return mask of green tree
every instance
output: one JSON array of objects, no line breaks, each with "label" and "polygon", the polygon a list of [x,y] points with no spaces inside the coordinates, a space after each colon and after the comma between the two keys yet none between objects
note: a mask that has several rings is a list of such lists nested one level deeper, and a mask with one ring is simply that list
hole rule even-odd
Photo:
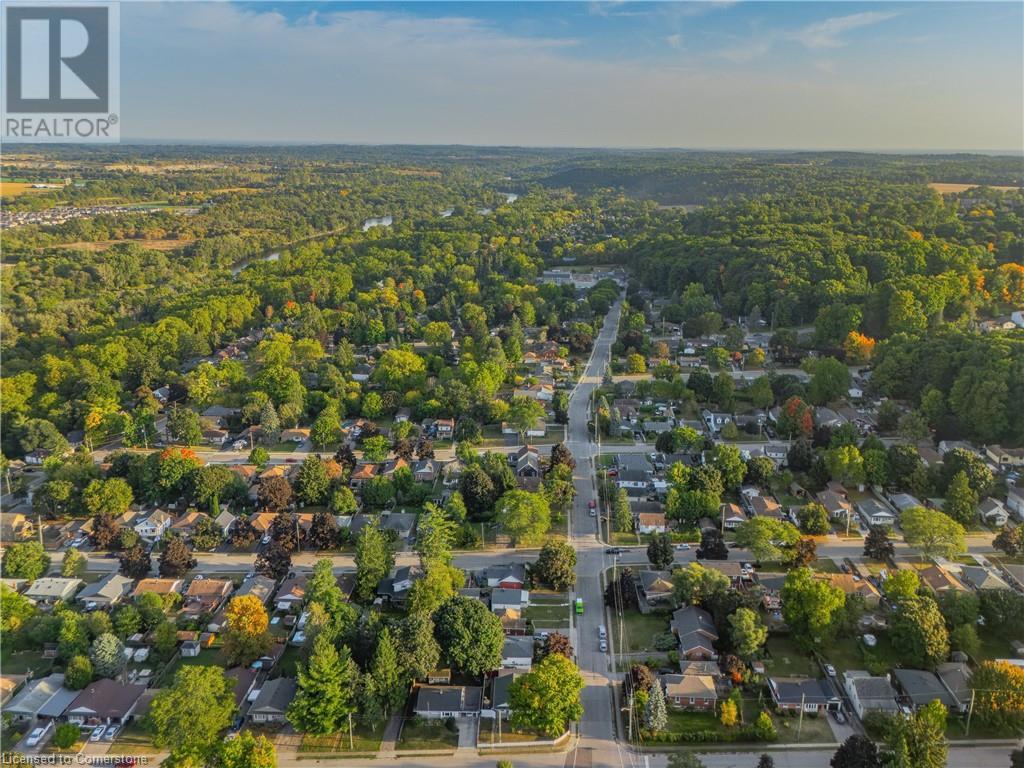
[{"label": "green tree", "polygon": [[668,721],[664,691],[660,684],[653,685],[649,692],[642,719],[644,729],[653,733],[658,733],[666,728]]},{"label": "green tree", "polygon": [[310,432],[310,438],[315,447],[322,449],[337,442],[339,438],[339,421],[336,409],[329,408],[324,409],[312,425]]},{"label": "green tree", "polygon": [[660,570],[665,570],[671,565],[674,559],[674,550],[670,536],[666,533],[654,533],[647,547],[647,557],[653,568]]},{"label": "green tree", "polygon": [[940,511],[921,507],[912,507],[903,511],[900,516],[900,524],[903,530],[906,544],[918,549],[927,557],[939,556],[952,558],[966,550],[965,531],[963,526]]},{"label": "green tree", "polygon": [[542,584],[546,585],[557,591],[562,592],[570,590],[576,584],[576,575],[575,570],[577,562],[576,550],[569,543],[561,541],[550,541],[545,543],[540,552],[536,563],[530,570],[533,577]]},{"label": "green tree", "polygon": [[297,730],[304,733],[325,735],[348,729],[348,715],[355,713],[355,689],[359,670],[345,645],[339,652],[325,636],[321,635],[315,639],[308,663],[299,665],[297,673],[297,692],[287,711],[287,720]]},{"label": "green tree", "polygon": [[851,445],[828,449],[824,456],[825,464],[832,479],[848,485],[859,485],[865,482],[866,476],[863,459],[858,447]]},{"label": "green tree", "polygon": [[233,739],[224,741],[217,750],[211,768],[277,768],[277,759],[274,743],[263,734],[254,735],[251,731],[243,730]]},{"label": "green tree", "polygon": [[738,488],[743,481],[747,468],[738,448],[729,445],[720,444],[713,448],[711,464],[719,471],[725,490],[733,490]]},{"label": "green tree", "polygon": [[383,385],[387,389],[403,392],[416,388],[423,378],[426,372],[424,360],[414,353],[400,349],[389,349],[380,357],[373,375],[374,381]]},{"label": "green tree", "polygon": [[36,611],[34,604],[28,598],[3,584],[0,588],[0,632],[10,637],[9,633],[17,632],[30,619],[35,615]]},{"label": "green tree", "polygon": [[301,503],[307,506],[321,505],[326,500],[330,484],[330,478],[323,462],[316,455],[310,455],[303,462],[299,470],[295,485],[296,495]]},{"label": "green tree", "polygon": [[794,545],[800,538],[798,529],[790,523],[763,516],[759,516],[738,525],[735,537],[737,546],[751,551],[757,561],[762,562],[782,559],[783,555],[781,547]]},{"label": "green tree", "polygon": [[366,604],[373,599],[380,581],[387,576],[394,564],[394,555],[383,533],[377,525],[367,525],[361,530],[356,543],[355,563],[356,567],[356,584],[354,592],[357,599]]},{"label": "green tree", "polygon": [[353,492],[347,487],[343,486],[334,490],[331,495],[329,505],[330,509],[334,514],[346,516],[355,514],[358,510],[358,503]]},{"label": "green tree", "polygon": [[508,423],[515,427],[521,439],[525,439],[526,432],[534,427],[538,421],[544,418],[545,414],[544,406],[538,401],[528,397],[516,396],[510,400],[507,418]]},{"label": "green tree", "polygon": [[876,744],[868,737],[858,734],[853,734],[845,740],[834,754],[830,762],[830,768],[882,768],[882,764]]},{"label": "green tree", "polygon": [[763,625],[755,612],[745,607],[739,607],[728,619],[731,639],[737,655],[743,658],[752,658],[758,653],[767,638],[767,628]]},{"label": "green tree", "polygon": [[967,526],[973,523],[977,516],[978,496],[971,487],[967,473],[962,470],[953,476],[947,489],[945,503],[942,509],[948,516],[962,525]]},{"label": "green tree", "polygon": [[269,461],[269,453],[267,449],[261,446],[255,446],[250,452],[248,458],[248,463],[253,465],[261,469],[265,468]]},{"label": "green tree", "polygon": [[65,675],[64,686],[71,690],[81,690],[88,686],[94,676],[94,672],[92,664],[87,656],[82,655],[72,656],[65,668]]},{"label": "green tree", "polygon": [[167,430],[173,440],[188,446],[197,445],[203,441],[203,429],[198,414],[189,408],[173,407],[167,417]]},{"label": "green tree", "polygon": [[720,571],[705,567],[699,563],[695,562],[675,571],[672,578],[674,595],[676,600],[684,604],[697,604],[706,605],[725,594],[730,589],[731,585],[730,579]]},{"label": "green tree", "polygon": [[230,725],[236,709],[233,690],[235,681],[226,677],[222,668],[211,666],[187,665],[179,668],[171,685],[161,689],[152,701],[148,717],[155,745],[159,748],[170,748],[172,760],[190,758],[200,762],[204,761],[220,743],[222,732]]},{"label": "green tree", "polygon": [[397,629],[396,645],[399,665],[405,679],[422,679],[437,668],[440,660],[440,647],[435,638],[435,626],[431,615],[420,613],[410,613],[399,622]]},{"label": "green tree", "polygon": [[558,653],[547,656],[528,673],[514,680],[510,688],[509,699],[512,715],[511,720],[514,727],[537,731],[549,737],[555,737],[563,733],[569,723],[582,717],[583,709],[581,694],[585,684],[579,670],[573,662]]},{"label": "green tree", "polygon": [[448,565],[451,561],[451,551],[457,535],[457,524],[447,516],[445,511],[431,502],[427,502],[424,506],[424,513],[419,518],[415,548],[423,562],[442,562]]},{"label": "green tree", "polygon": [[89,658],[96,673],[102,677],[113,678],[120,674],[125,665],[124,646],[120,639],[109,633],[98,635],[93,642],[89,654]]},{"label": "green tree", "polygon": [[999,532],[993,540],[992,544],[994,548],[1002,552],[1008,556],[1013,557],[1019,554],[1024,546],[1019,527],[1014,527],[1004,526]]},{"label": "green tree", "polygon": [[920,580],[915,570],[895,570],[891,572],[882,584],[885,595],[894,602],[898,602],[916,597],[920,584]]},{"label": "green tree", "polygon": [[634,520],[627,492],[625,488],[619,488],[615,498],[614,509],[614,518],[616,522],[616,528],[620,531],[630,533],[634,531]]},{"label": "green tree", "polygon": [[886,742],[890,751],[900,762],[888,761],[887,766],[904,768],[904,765],[914,768],[946,768],[948,750],[945,736],[947,712],[945,707],[940,701],[935,700],[916,711],[910,718],[894,718]]},{"label": "green tree", "polygon": [[62,577],[69,578],[81,578],[85,574],[87,563],[86,557],[75,547],[71,547],[65,553],[62,559],[61,573]]},{"label": "green tree", "polygon": [[828,513],[823,505],[813,502],[801,508],[797,513],[800,529],[805,534],[818,536],[825,535],[831,530]]},{"label": "green tree", "polygon": [[849,370],[845,364],[831,357],[826,357],[816,361],[813,367],[812,377],[808,390],[808,395],[812,403],[816,405],[823,405],[846,395],[850,385],[850,375]]},{"label": "green tree", "polygon": [[947,658],[949,651],[949,636],[944,620],[935,601],[929,597],[915,597],[901,601],[899,610],[890,619],[890,636],[893,646],[907,665],[931,667]]},{"label": "green tree", "polygon": [[550,508],[544,497],[538,494],[520,490],[511,490],[501,496],[496,505],[496,520],[502,527],[516,545],[535,543],[540,541],[550,528],[551,522]]},{"label": "green tree", "polygon": [[384,461],[387,457],[390,451],[390,447],[387,438],[380,435],[376,435],[362,440],[363,457],[364,461],[372,463],[378,463]]},{"label": "green tree", "polygon": [[159,570],[162,577],[179,577],[196,567],[197,561],[192,555],[191,551],[181,536],[173,536],[166,540],[164,547],[159,559]]},{"label": "green tree", "polygon": [[389,629],[385,627],[378,636],[377,645],[369,668],[369,672],[373,680],[375,689],[385,705],[385,713],[398,711],[404,702],[408,691],[408,681],[401,676],[396,647]]},{"label": "green tree", "polygon": [[500,620],[479,601],[462,596],[456,596],[443,603],[434,615],[435,635],[445,660],[455,668],[470,675],[479,675],[497,668],[500,664],[504,642],[504,634]]},{"label": "green tree", "polygon": [[888,529],[882,526],[872,526],[865,538],[864,550],[863,555],[872,560],[882,562],[886,562],[893,559],[895,555],[895,547],[890,537]]},{"label": "green tree", "polygon": [[822,647],[832,639],[843,623],[845,603],[845,594],[825,580],[816,579],[810,568],[798,568],[787,575],[782,591],[783,616],[794,636],[807,645]]},{"label": "green tree", "polygon": [[35,541],[30,541],[11,544],[5,547],[2,563],[3,574],[7,577],[32,581],[44,575],[48,569],[50,561],[41,544]]},{"label": "green tree", "polygon": [[60,749],[68,749],[78,742],[81,737],[81,730],[78,725],[71,723],[62,723],[56,727],[53,738],[53,744]]},{"label": "green tree", "polygon": [[114,517],[124,514],[129,508],[133,500],[133,492],[131,486],[123,479],[119,477],[114,477],[104,480],[97,479],[91,481],[82,492],[82,501],[85,507],[91,515],[105,515]]}]

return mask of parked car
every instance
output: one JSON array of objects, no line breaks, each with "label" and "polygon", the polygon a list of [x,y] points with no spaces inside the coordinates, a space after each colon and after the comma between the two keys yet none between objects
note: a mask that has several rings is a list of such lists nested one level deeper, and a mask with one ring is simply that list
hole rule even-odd
[{"label": "parked car", "polygon": [[689,543],[685,543],[675,545],[675,549],[681,551],[686,551],[692,549]]},{"label": "parked car", "polygon": [[36,728],[31,732],[26,741],[26,747],[34,747],[38,745],[52,725],[52,721],[45,726]]},{"label": "parked car", "polygon": [[840,711],[837,710],[832,713],[835,720],[839,724],[846,724],[846,718],[844,714]]},{"label": "parked car", "polygon": [[606,640],[603,639],[599,641],[599,649],[602,653],[607,652],[608,648]]},{"label": "parked car", "polygon": [[837,675],[836,669],[833,665],[829,664],[825,664],[824,669],[826,673],[829,677],[836,677]]},{"label": "parked car", "polygon": [[96,742],[100,741],[106,729],[106,726],[102,725],[94,727],[89,738],[89,742]]},{"label": "parked car", "polygon": [[107,727],[103,735],[103,740],[112,742],[120,730],[120,726],[116,725],[112,725]]},{"label": "parked car", "polygon": [[591,499],[588,503],[588,507],[593,510],[594,509],[596,509],[597,503],[596,505],[596,500]]}]

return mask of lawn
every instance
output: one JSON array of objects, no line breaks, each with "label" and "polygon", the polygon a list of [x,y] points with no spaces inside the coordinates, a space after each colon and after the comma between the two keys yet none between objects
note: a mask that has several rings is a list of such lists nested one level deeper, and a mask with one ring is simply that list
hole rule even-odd
[{"label": "lawn", "polygon": [[832,559],[826,558],[815,560],[812,564],[812,568],[816,571],[824,573],[840,573],[841,570]]},{"label": "lawn", "polygon": [[443,720],[426,720],[418,717],[405,720],[397,744],[397,748],[403,750],[428,750],[449,748],[454,749],[458,747],[459,737],[457,732],[453,732],[446,728]]},{"label": "lawn", "polygon": [[295,646],[289,645],[286,649],[281,658],[278,665],[278,669],[280,676],[287,677],[295,677],[297,665],[301,658],[301,648]]},{"label": "lawn", "polygon": [[801,724],[799,716],[782,716],[773,714],[772,718],[778,732],[779,742],[788,743],[833,743],[835,738],[827,719],[828,715],[810,716],[805,714]]},{"label": "lawn", "polygon": [[772,675],[783,676],[798,676],[815,677],[819,676],[819,670],[813,659],[797,646],[796,642],[789,636],[770,635],[765,645],[765,650],[769,653],[769,658],[765,660],[766,668]]},{"label": "lawn", "polygon": [[315,736],[311,734],[303,734],[297,752],[302,753],[313,753],[317,754],[332,753],[363,752],[375,752],[379,750],[384,728],[384,724],[379,724],[375,729],[361,724],[357,724],[354,729],[351,740],[348,733],[337,733],[324,736]]},{"label": "lawn", "polygon": [[45,676],[53,668],[53,660],[43,658],[40,652],[32,650],[3,653],[0,662],[5,674],[26,674],[31,670],[35,677]]},{"label": "lawn", "polygon": [[294,451],[300,444],[293,441],[284,441],[277,443],[270,444],[263,446],[271,453],[280,452],[289,453]]},{"label": "lawn", "polygon": [[568,627],[569,621],[569,613],[570,609],[568,605],[557,606],[553,605],[530,605],[523,609],[523,617],[528,620],[539,624],[545,627],[563,625]]},{"label": "lawn", "polygon": [[873,632],[878,642],[874,648],[868,649],[863,646],[858,635],[846,635],[833,640],[822,653],[824,659],[835,666],[839,674],[846,670],[857,669],[878,673],[889,670],[901,663],[901,656],[891,645],[887,633],[875,631]]},{"label": "lawn", "polygon": [[629,652],[655,651],[654,642],[655,636],[669,632],[669,618],[667,614],[661,613],[642,614],[638,611],[630,609],[625,611],[623,618],[625,638],[624,647],[617,650],[622,653]]},{"label": "lawn", "polygon": [[118,735],[111,750],[112,753],[128,755],[151,755],[160,752],[152,743],[150,734],[137,722],[132,722],[125,726]]},{"label": "lawn", "polygon": [[498,721],[493,718],[481,719],[481,727],[479,733],[479,744],[506,744],[539,741],[549,741],[550,737],[541,733],[516,729],[512,727],[507,718],[502,718],[499,735]]}]

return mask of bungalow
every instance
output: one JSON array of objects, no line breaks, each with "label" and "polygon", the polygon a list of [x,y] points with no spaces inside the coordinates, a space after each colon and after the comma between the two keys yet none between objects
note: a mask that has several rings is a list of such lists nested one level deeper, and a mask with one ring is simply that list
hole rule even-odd
[{"label": "bungalow", "polygon": [[1016,486],[1012,486],[1008,489],[1006,506],[1018,520],[1024,520],[1024,489]]},{"label": "bungalow", "polygon": [[860,670],[850,670],[843,673],[843,687],[857,716],[863,719],[868,712],[877,711],[893,714],[899,711],[896,699],[896,692],[891,683],[888,676],[880,677],[872,676],[868,672]]},{"label": "bungalow", "polygon": [[972,673],[970,668],[964,662],[943,662],[936,667],[936,674],[943,685],[952,695],[957,702],[956,709],[963,714],[969,710],[973,696],[972,686],[970,681]]},{"label": "bungalow", "polygon": [[412,467],[413,477],[416,482],[433,483],[436,479],[440,470],[440,465],[433,459],[424,459],[414,463]]},{"label": "bungalow", "polygon": [[170,530],[180,533],[184,537],[190,536],[197,525],[203,520],[210,517],[205,513],[192,510],[181,515],[171,526]]},{"label": "bungalow", "polygon": [[394,575],[382,580],[378,586],[376,595],[383,600],[397,606],[403,606],[414,583],[423,578],[424,574],[421,568],[417,566],[404,566],[395,570]]},{"label": "bungalow", "polygon": [[815,495],[816,499],[827,511],[831,520],[845,522],[853,511],[853,507],[845,497],[831,490],[825,490]]},{"label": "bungalow", "polygon": [[763,447],[763,455],[773,461],[779,469],[787,466],[788,462],[788,455],[789,449],[787,445],[783,443],[769,443]]},{"label": "bungalow", "polygon": [[716,682],[714,676],[699,674],[666,674],[661,676],[661,682],[664,686],[666,700],[669,705],[677,709],[714,712],[717,706],[718,699]]},{"label": "bungalow", "polygon": [[412,409],[408,407],[401,407],[396,411],[394,418],[395,423],[409,422],[412,415]]},{"label": "bungalow", "polygon": [[66,709],[78,697],[78,691],[71,691],[64,687],[65,674],[55,673],[36,680],[29,680],[13,698],[4,707],[4,714],[9,715],[14,721],[23,722],[38,720],[54,720],[62,716]]},{"label": "bungalow", "polygon": [[350,476],[350,486],[354,489],[359,489],[370,480],[377,476],[378,472],[378,465],[370,463],[364,463],[357,466]]},{"label": "bungalow", "polygon": [[282,430],[280,434],[280,440],[283,442],[293,442],[299,444],[309,439],[310,435],[310,428],[291,428]]},{"label": "bungalow", "polygon": [[267,577],[260,575],[256,575],[249,578],[245,579],[234,595],[234,597],[240,597],[250,595],[256,596],[263,604],[267,603],[274,591],[275,581]]},{"label": "bungalow", "polygon": [[204,442],[211,445],[222,446],[226,443],[229,438],[229,431],[219,428],[207,428],[202,431],[202,437]]},{"label": "bungalow", "polygon": [[630,496],[642,496],[650,489],[651,485],[650,479],[648,471],[636,469],[619,469],[616,478],[616,487],[626,489]]},{"label": "bungalow", "polygon": [[415,714],[428,719],[469,718],[477,718],[480,713],[482,688],[473,686],[427,686],[417,686],[414,710]]},{"label": "bungalow", "polygon": [[674,611],[670,625],[670,629],[678,638],[680,658],[690,660],[713,660],[717,658],[717,653],[713,644],[718,641],[719,636],[709,612],[695,606],[687,606]]},{"label": "bungalow", "polygon": [[733,530],[738,526],[748,520],[747,516],[741,507],[734,503],[723,503],[720,508],[723,529],[728,530]]},{"label": "bungalow", "polygon": [[43,577],[35,580],[23,593],[26,597],[37,603],[52,604],[62,601],[69,601],[83,583],[81,579],[73,578]]},{"label": "bungalow", "polygon": [[674,422],[669,419],[664,419],[660,420],[645,420],[642,425],[642,431],[647,435],[660,435],[672,431],[675,427]]},{"label": "bungalow", "polygon": [[1004,448],[999,445],[992,445],[985,448],[985,452],[988,458],[1001,468],[1016,467],[1024,467],[1024,448]]},{"label": "bungalow", "polygon": [[881,594],[871,581],[845,573],[830,573],[826,574],[816,574],[816,578],[827,581],[834,587],[841,589],[847,595],[858,594],[862,596],[867,607],[874,608],[878,606],[881,600]]},{"label": "bungalow", "polygon": [[76,600],[88,606],[107,608],[119,602],[131,592],[134,584],[133,580],[115,572],[109,574],[98,581],[88,585],[76,595]]},{"label": "bungalow", "polygon": [[233,585],[231,581],[216,579],[206,579],[194,578],[185,593],[183,611],[186,615],[197,616],[206,613],[215,613],[222,605],[233,589]]},{"label": "bungalow", "polygon": [[237,517],[225,509],[218,514],[214,521],[220,528],[225,536],[230,535],[232,529],[237,518]]},{"label": "bungalow", "polygon": [[733,419],[731,414],[720,412],[713,412],[707,409],[703,409],[701,416],[706,427],[711,434],[718,434],[726,424],[732,423]]},{"label": "bungalow", "polygon": [[454,433],[455,424],[453,419],[437,419],[433,424],[437,439],[451,439]]},{"label": "bungalow", "polygon": [[902,695],[915,710],[939,699],[947,708],[953,709],[958,708],[959,704],[956,698],[943,684],[937,675],[929,671],[897,668],[893,670],[893,675]]},{"label": "bungalow", "polygon": [[[506,636],[523,636],[527,634],[527,621],[522,616],[522,611],[517,609],[508,608],[500,610],[494,612],[499,619],[501,623],[503,631]],[[460,590],[460,594],[464,594],[469,590]]]},{"label": "bungalow", "polygon": [[1005,526],[1009,518],[1009,512],[1001,501],[987,496],[978,506],[978,512],[981,518],[988,524],[995,527],[1001,527]]},{"label": "bungalow", "polygon": [[199,640],[193,639],[183,641],[180,647],[180,653],[183,658],[191,658],[198,657],[202,649],[202,646]]},{"label": "bungalow", "polygon": [[491,713],[484,712],[485,717],[497,715],[506,716],[510,709],[509,693],[512,682],[522,674],[512,670],[502,670],[492,679],[490,701],[489,701]]},{"label": "bungalow", "polygon": [[528,671],[532,668],[534,648],[534,638],[526,636],[506,636],[503,645],[501,667]]},{"label": "bungalow", "polygon": [[638,575],[636,582],[638,590],[638,598],[647,604],[653,606],[670,602],[673,596],[673,585],[669,571],[641,570]]},{"label": "bungalow", "polygon": [[838,412],[826,407],[816,407],[814,415],[815,424],[820,427],[824,427],[834,429],[843,425],[847,421]]},{"label": "bungalow", "polygon": [[931,565],[926,568],[917,571],[920,580],[934,592],[937,594],[953,590],[960,591],[966,591],[966,587],[962,584],[946,569],[936,565]]},{"label": "bungalow", "polygon": [[524,565],[517,563],[513,564],[502,564],[489,566],[483,572],[481,582],[487,586],[493,588],[498,587],[506,589],[518,589],[524,586],[526,578],[526,570]]},{"label": "bungalow", "polygon": [[465,466],[461,460],[456,458],[444,463],[441,469],[441,473],[443,477],[443,484],[445,488],[456,488],[459,484]]},{"label": "bungalow", "polygon": [[491,597],[491,610],[496,612],[505,609],[513,609],[520,610],[529,603],[530,594],[528,590],[514,588],[508,589],[499,587],[492,590]]},{"label": "bungalow", "polygon": [[184,582],[180,579],[164,578],[145,578],[138,582],[132,594],[134,599],[145,593],[150,592],[161,595],[167,595],[173,593],[181,593]]},{"label": "bungalow", "polygon": [[275,597],[275,605],[277,610],[287,612],[301,606],[305,599],[306,584],[307,580],[305,576],[301,575],[285,580],[281,585]]},{"label": "bungalow", "polygon": [[172,524],[172,517],[167,513],[158,509],[152,512],[149,516],[133,525],[135,532],[143,539],[150,542],[160,539]]},{"label": "bungalow", "polygon": [[513,392],[513,397],[524,397],[529,399],[548,403],[552,401],[554,396],[554,387],[544,384],[534,384],[529,386],[516,388]]},{"label": "bungalow", "polygon": [[978,591],[985,590],[995,590],[1010,589],[1009,585],[999,576],[989,569],[979,566],[966,566],[961,569],[961,579]]},{"label": "bungalow", "polygon": [[785,519],[784,512],[781,506],[775,498],[771,496],[755,496],[748,499],[748,505],[751,512],[754,516],[762,516],[769,517],[781,520]]},{"label": "bungalow", "polygon": [[282,677],[266,681],[258,691],[246,715],[247,720],[252,723],[285,723],[287,709],[294,698],[297,690],[297,682],[291,678]]},{"label": "bungalow", "polygon": [[769,676],[767,682],[774,702],[780,710],[799,712],[802,706],[804,712],[822,714],[828,711],[839,711],[842,707],[842,700],[838,693],[824,680],[815,678],[777,677]]},{"label": "bungalow", "polygon": [[614,399],[612,405],[612,411],[620,425],[628,424],[631,425],[636,423],[641,404],[640,400],[625,398]]},{"label": "bungalow", "polygon": [[895,493],[888,496],[888,500],[899,513],[911,508],[924,506],[917,498],[910,494],[906,493]]},{"label": "bungalow", "polygon": [[8,542],[25,540],[31,538],[35,532],[35,527],[33,522],[23,514],[19,513],[9,513],[5,512],[0,514],[0,541]]},{"label": "bungalow", "polygon": [[417,516],[415,513],[398,512],[386,512],[380,516],[380,528],[384,531],[394,531],[398,540],[404,542],[410,539],[416,526]]},{"label": "bungalow", "polygon": [[368,381],[372,374],[375,368],[365,363],[355,365],[351,374],[352,381],[363,382]]},{"label": "bungalow", "polygon": [[665,513],[661,512],[641,512],[634,515],[634,520],[635,530],[641,534],[665,533],[667,529],[667,525]]},{"label": "bungalow", "polygon": [[411,469],[409,464],[403,457],[395,457],[397,458],[385,461],[380,470],[380,474],[385,477],[392,477],[399,469]]},{"label": "bungalow", "polygon": [[895,524],[896,516],[887,507],[877,500],[872,498],[869,498],[856,502],[855,507],[858,514],[866,525],[871,526],[891,527]]},{"label": "bungalow", "polygon": [[65,711],[65,716],[69,722],[81,725],[124,724],[131,721],[142,696],[146,689],[145,685],[124,684],[108,678],[100,678],[82,690]]},{"label": "bungalow", "polygon": [[944,440],[939,442],[938,449],[940,455],[944,457],[949,452],[956,449],[961,449],[975,455],[980,455],[973,445],[965,441],[953,440]]}]

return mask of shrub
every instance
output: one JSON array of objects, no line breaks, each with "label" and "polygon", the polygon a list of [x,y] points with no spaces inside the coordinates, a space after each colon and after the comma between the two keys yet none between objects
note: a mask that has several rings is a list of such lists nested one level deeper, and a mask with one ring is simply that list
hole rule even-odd
[{"label": "shrub", "polygon": [[678,639],[672,632],[666,632],[658,634],[654,637],[653,642],[655,649],[661,651],[670,651],[678,647],[679,643]]},{"label": "shrub", "polygon": [[61,749],[67,749],[73,746],[79,740],[81,733],[79,727],[71,723],[65,723],[60,725],[56,728],[53,740],[54,745]]}]

